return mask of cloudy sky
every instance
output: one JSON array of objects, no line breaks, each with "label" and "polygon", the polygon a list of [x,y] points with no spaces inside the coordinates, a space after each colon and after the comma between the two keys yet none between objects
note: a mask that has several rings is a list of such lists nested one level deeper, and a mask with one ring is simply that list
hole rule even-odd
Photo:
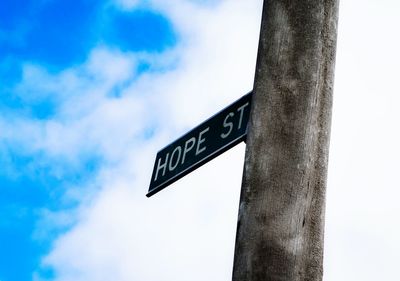
[{"label": "cloudy sky", "polygon": [[[129,281],[179,281],[230,280],[231,276],[238,204],[245,145],[241,144],[149,199],[145,198],[156,153],[161,148],[252,89],[262,6],[262,0],[79,0],[74,1],[52,0],[2,0],[0,7],[0,281]],[[397,280],[400,257],[400,208],[399,199],[400,120],[398,86],[400,38],[398,34],[400,5],[396,0],[346,0],[341,3],[327,203],[325,257],[325,281]]]}]

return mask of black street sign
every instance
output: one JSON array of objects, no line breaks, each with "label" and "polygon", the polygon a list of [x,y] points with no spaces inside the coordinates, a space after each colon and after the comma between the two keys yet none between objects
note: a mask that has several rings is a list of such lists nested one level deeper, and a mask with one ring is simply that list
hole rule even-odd
[{"label": "black street sign", "polygon": [[190,131],[186,134],[157,153],[156,159],[148,192],[147,197],[150,197],[164,188],[231,148],[245,139],[247,132],[247,126],[249,118],[252,93],[249,93]]}]

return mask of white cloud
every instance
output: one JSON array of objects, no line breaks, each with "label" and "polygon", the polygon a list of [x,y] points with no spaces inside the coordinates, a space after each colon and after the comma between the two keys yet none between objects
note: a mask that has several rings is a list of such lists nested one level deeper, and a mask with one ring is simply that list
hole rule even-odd
[{"label": "white cloud", "polygon": [[29,114],[25,118],[18,116],[9,116],[0,121],[2,129],[2,139],[8,139],[28,153],[43,152],[50,158],[61,158],[72,164],[80,161],[80,156],[87,153],[100,154],[108,160],[112,160],[120,154],[127,144],[147,126],[144,112],[146,107],[144,99],[138,95],[130,95],[123,99],[113,96],[114,88],[121,88],[125,87],[123,83],[129,83],[129,79],[135,76],[135,58],[101,47],[94,50],[85,65],[75,68],[69,69],[57,74],[51,74],[41,67],[34,65],[25,65],[23,73],[23,80],[16,89],[16,93],[27,103],[44,100],[54,100],[57,108],[54,116],[49,119],[41,120],[33,120]]},{"label": "white cloud", "polygon": [[[56,243],[54,252],[46,258],[46,262],[56,266],[61,280],[188,280],[190,275],[190,280],[221,280],[230,274],[233,250],[236,216],[235,210],[237,206],[241,173],[241,167],[229,165],[232,158],[239,162],[243,161],[243,147],[239,147],[230,153],[230,157],[224,156],[213,166],[207,166],[185,179],[151,200],[145,199],[144,192],[147,185],[147,179],[141,183],[138,179],[134,181],[111,182],[87,211],[80,224]],[[211,177],[216,179],[213,184],[208,183]],[[133,189],[133,184],[142,189]],[[216,168],[226,172],[215,172]],[[231,169],[227,170],[226,165]]]},{"label": "white cloud", "polygon": [[400,259],[400,247],[397,241],[400,236],[400,225],[395,222],[400,210],[398,202],[400,191],[397,176],[398,167],[400,135],[398,128],[400,98],[397,93],[397,70],[400,60],[398,53],[400,46],[400,38],[393,35],[400,23],[397,15],[400,5],[394,1],[341,1],[339,25],[339,34],[330,159],[326,225],[325,280],[395,280],[397,275],[397,263]]},{"label": "white cloud", "polygon": [[[153,1],[152,5],[172,20],[180,35],[181,40],[174,50],[161,55],[137,54],[123,54],[105,47],[95,49],[86,64],[53,75],[36,66],[27,66],[19,92],[35,89],[38,99],[56,95],[61,105],[52,120],[36,121],[17,118],[15,122],[33,134],[30,142],[23,141],[24,133],[9,136],[33,151],[41,151],[51,159],[63,159],[71,165],[81,162],[80,154],[97,153],[105,160],[98,174],[88,186],[74,187],[67,195],[82,200],[74,218],[43,211],[44,217],[37,226],[47,231],[46,223],[50,225],[59,218],[61,227],[73,223],[73,227],[55,241],[53,249],[42,263],[55,269],[57,280],[152,280],[221,280],[229,278],[231,272],[239,192],[243,160],[244,146],[240,146],[178,182],[152,199],[145,197],[156,152],[161,147],[251,90],[255,65],[261,8],[257,1],[224,1],[212,8],[184,1],[169,1],[170,6]],[[140,59],[151,63],[155,71],[138,75],[132,70]],[[109,96],[115,87],[119,87],[120,97]],[[46,233],[37,231],[37,237],[45,237]]]}]

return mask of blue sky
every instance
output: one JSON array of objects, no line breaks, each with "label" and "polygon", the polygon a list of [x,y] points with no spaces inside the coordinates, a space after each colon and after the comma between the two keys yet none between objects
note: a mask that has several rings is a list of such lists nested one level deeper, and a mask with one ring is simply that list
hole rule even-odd
[{"label": "blue sky", "polygon": [[[219,40],[230,23],[220,24],[220,15],[226,14],[226,9],[219,9],[220,1],[171,1],[167,3],[163,1],[72,1],[46,0],[42,1],[1,1],[0,6],[0,154],[0,246],[2,253],[0,260],[0,281],[89,280],[178,280],[177,275],[185,278],[198,262],[180,263],[155,270],[151,266],[156,261],[161,264],[171,259],[170,253],[175,251],[191,255],[191,245],[196,236],[183,231],[168,243],[162,243],[157,232],[168,230],[155,229],[156,225],[172,226],[162,214],[168,215],[171,204],[179,210],[185,210],[181,225],[188,225],[187,219],[194,216],[202,220],[198,213],[202,208],[193,203],[190,208],[180,205],[185,201],[163,203],[154,209],[145,196],[153,158],[157,150],[167,142],[217,110],[249,91],[251,78],[225,89],[220,80],[235,80],[242,70],[248,70],[250,78],[254,67],[257,27],[259,20],[256,16],[250,22],[254,30],[245,33],[251,38],[243,49],[252,51],[233,60],[225,59],[226,47],[237,40],[234,32],[230,31],[230,41]],[[230,221],[221,215],[216,222],[211,208],[207,213],[204,230],[228,223],[229,227],[221,230],[209,247],[203,247],[207,241],[195,244],[204,250],[219,244],[224,232],[232,233],[226,243],[232,244],[235,212],[231,212]],[[209,259],[210,265],[224,264],[223,271],[217,274],[212,270],[196,276],[201,279],[224,275],[229,270],[232,248],[228,246],[224,251]],[[260,13],[252,3],[243,18],[249,18]],[[240,4],[226,15],[233,19],[241,11]],[[202,230],[194,225],[187,229],[201,235]],[[217,207],[217,212],[227,212],[227,206]],[[221,74],[220,67],[231,70]],[[125,255],[125,249],[131,249],[130,255]],[[146,250],[137,250],[146,245]],[[149,225],[148,221],[159,222]]]},{"label": "blue sky", "polygon": [[[53,0],[47,1],[15,1],[8,0],[0,2],[0,106],[1,118],[3,122],[13,122],[17,119],[46,121],[58,118],[58,111],[63,100],[56,97],[56,92],[41,96],[29,96],[34,89],[27,87],[20,91],[17,86],[22,83],[24,66],[28,64],[38,66],[55,75],[67,69],[84,63],[93,49],[100,45],[126,52],[160,53],[173,47],[179,39],[175,33],[171,24],[164,16],[145,7],[130,11],[123,10],[107,1],[88,0],[74,1]],[[50,251],[51,243],[62,229],[56,229],[39,238],[35,237],[35,230],[44,209],[55,211],[73,209],[76,202],[62,200],[69,185],[83,185],[92,178],[102,164],[102,155],[90,152],[80,157],[78,165],[71,165],[61,157],[50,157],[43,151],[30,151],[4,136],[0,138],[0,161],[2,168],[0,172],[0,242],[2,254],[0,258],[0,280],[7,281],[32,280],[32,274],[40,268],[41,258]],[[51,269],[43,268],[39,272],[43,277],[54,277]],[[139,73],[146,71],[146,67],[138,65]],[[55,165],[59,171],[54,173]]]},{"label": "blue sky", "polygon": [[[0,281],[179,281],[230,280],[245,146],[241,144],[185,177],[150,199],[146,197],[155,155],[158,150],[251,90],[254,76],[262,0],[92,0],[70,1],[52,0],[20,1],[2,0],[0,4],[0,248]],[[398,74],[400,41],[397,35],[399,3],[395,0],[341,1],[327,198],[325,248],[325,281],[395,280],[400,256],[400,228],[396,218],[400,212],[398,174],[400,152]]]}]

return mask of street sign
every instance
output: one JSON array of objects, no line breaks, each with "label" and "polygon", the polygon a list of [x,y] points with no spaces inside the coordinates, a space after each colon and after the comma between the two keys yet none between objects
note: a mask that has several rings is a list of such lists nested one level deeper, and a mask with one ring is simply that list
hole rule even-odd
[{"label": "street sign", "polygon": [[186,134],[157,153],[149,189],[147,196],[148,198],[164,188],[231,148],[245,139],[247,132],[247,126],[249,118],[252,93],[249,93],[190,131]]}]

